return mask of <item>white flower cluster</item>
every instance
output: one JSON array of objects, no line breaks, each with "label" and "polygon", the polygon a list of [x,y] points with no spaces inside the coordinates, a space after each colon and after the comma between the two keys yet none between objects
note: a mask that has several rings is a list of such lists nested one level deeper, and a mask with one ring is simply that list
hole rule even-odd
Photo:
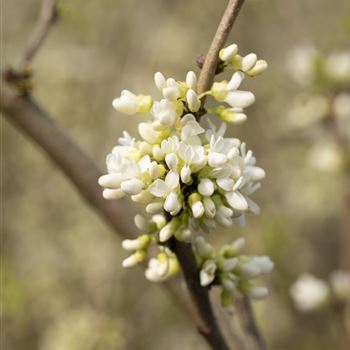
[{"label": "white flower cluster", "polygon": [[208,286],[218,284],[221,286],[221,301],[223,306],[229,310],[233,310],[233,301],[236,295],[240,293],[248,295],[250,298],[259,300],[268,296],[268,291],[266,287],[260,287],[252,285],[251,280],[260,276],[270,273],[274,266],[273,262],[266,256],[249,256],[241,255],[246,241],[242,238],[238,239],[231,244],[224,245],[217,253],[211,244],[207,242],[202,236],[197,236],[194,241],[195,252],[198,258],[200,269],[200,282],[202,286]]},{"label": "white flower cluster", "polygon": [[317,278],[310,274],[306,273],[300,276],[292,286],[290,292],[292,298],[296,306],[300,311],[307,312],[317,310],[330,303],[350,303],[350,272],[339,270],[331,273],[328,282]]},{"label": "white flower cluster", "polygon": [[220,52],[221,63],[227,66],[231,64],[235,71],[229,81],[214,82],[211,89],[199,95],[197,89],[197,79],[195,73],[191,71],[187,73],[185,81],[177,81],[172,78],[167,79],[159,72],[154,75],[155,84],[163,97],[157,102],[150,96],[136,95],[126,90],[122,91],[121,96],[113,101],[113,107],[124,114],[151,113],[152,120],[140,123],[138,129],[141,139],[137,140],[125,132],[107,158],[108,174],[100,177],[99,184],[104,187],[103,196],[107,199],[119,199],[128,194],[133,201],[144,205],[146,216],[136,215],[135,220],[136,225],[144,234],[137,239],[123,241],[123,248],[134,253],[123,262],[124,267],[133,266],[145,259],[152,241],[159,245],[159,255],[151,260],[145,276],[152,281],[161,281],[174,274],[178,267],[175,256],[168,247],[171,238],[191,242],[193,231],[210,232],[218,224],[228,228],[234,224],[243,225],[245,221],[245,213],[259,213],[259,207],[250,197],[260,186],[260,180],[266,176],[263,169],[255,165],[256,161],[252,151],[246,149],[246,145],[237,139],[224,137],[226,123],[217,128],[208,120],[210,128],[204,129],[199,123],[199,118],[207,112],[201,104],[201,99],[205,96],[211,96],[221,104],[210,111],[225,121],[239,124],[247,118],[243,109],[254,103],[255,97],[251,92],[238,89],[245,76],[255,76],[267,68],[266,61],[257,60],[255,53],[242,58],[237,53],[237,45],[231,45]]}]

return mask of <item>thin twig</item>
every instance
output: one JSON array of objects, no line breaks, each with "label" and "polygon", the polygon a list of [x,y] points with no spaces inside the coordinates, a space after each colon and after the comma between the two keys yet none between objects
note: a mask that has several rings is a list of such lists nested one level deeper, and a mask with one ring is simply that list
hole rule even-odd
[{"label": "thin twig", "polygon": [[250,337],[252,341],[253,345],[256,350],[266,350],[266,345],[258,326],[255,319],[250,300],[247,296],[242,296],[237,302],[236,304],[240,318],[242,326],[244,330]]},{"label": "thin twig", "polygon": [[[217,70],[219,60],[218,57],[220,50],[223,48],[231,30],[235,20],[245,0],[230,0],[222,18],[204,61],[198,80],[198,92],[203,93],[211,87]],[[264,341],[254,317],[253,311],[248,298],[244,296],[240,304],[241,312],[244,323],[244,328],[247,334],[249,334],[253,340],[256,350],[265,350],[266,348]],[[205,99],[203,99],[201,103],[205,104]]]},{"label": "thin twig", "polygon": [[[111,226],[114,230],[123,237],[129,236],[134,230],[130,222],[125,221],[125,217],[130,217],[130,212],[125,202],[111,203],[102,198],[100,189],[96,182],[101,173],[90,158],[84,153],[61,127],[38,105],[28,96],[19,96],[9,87],[3,85],[0,110],[6,115],[10,122],[14,124],[43,148],[47,154],[66,175],[76,187],[79,192]],[[185,279],[188,284],[190,293],[197,310],[193,314],[193,307],[186,300],[180,288],[171,283],[165,284],[166,288],[180,301],[180,305],[185,306],[185,310],[192,316],[197,327],[213,349],[224,350],[229,348],[218,327],[208,296],[208,290],[199,285],[199,271],[191,247],[183,243],[176,242],[174,248],[185,273]],[[55,17],[48,7],[43,8],[39,23],[24,55],[20,67],[31,61],[47,35]],[[218,42],[224,42],[243,1],[230,1],[213,42],[217,44],[211,50],[215,50]],[[46,0],[43,6],[54,5],[54,1]],[[207,69],[213,64],[208,61],[207,68],[202,69]],[[207,59],[212,56],[209,51]],[[206,82],[213,78],[207,77]]]},{"label": "thin twig", "polygon": [[18,66],[20,70],[25,69],[28,65],[33,59],[35,55],[41,47],[45,40],[51,28],[57,20],[58,14],[56,5],[58,0],[43,0],[42,3],[40,15],[37,25],[30,39],[29,40],[26,48]]},{"label": "thin twig", "polygon": [[210,88],[214,78],[218,62],[218,56],[219,52],[223,47],[226,41],[231,30],[235,20],[245,0],[230,0],[227,6],[207,54],[205,57],[204,63],[199,76],[198,83],[198,93],[202,93]]},{"label": "thin twig", "polygon": [[[174,241],[173,245],[173,249],[179,261],[183,271],[186,283],[193,301],[197,307],[200,314],[205,321],[205,328],[198,328],[199,332],[203,335],[212,348],[221,350],[229,349],[226,341],[220,329],[214,314],[212,306],[210,302],[208,289],[201,287],[199,277],[199,271],[191,246],[185,243]],[[223,15],[217,30],[204,61],[199,77],[198,84],[198,94],[206,91],[212,84],[216,71],[218,63],[218,56],[219,52],[223,47],[226,41],[235,20],[244,1],[245,0],[230,0]],[[201,101],[204,103],[204,99]]]}]

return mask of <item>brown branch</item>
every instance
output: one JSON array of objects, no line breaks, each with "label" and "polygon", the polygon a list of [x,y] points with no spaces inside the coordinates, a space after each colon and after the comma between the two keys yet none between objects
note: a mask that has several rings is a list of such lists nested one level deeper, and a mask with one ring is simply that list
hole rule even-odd
[{"label": "brown branch", "polygon": [[58,16],[58,12],[56,6],[57,0],[43,0],[42,3],[41,10],[38,22],[36,27],[30,39],[29,40],[23,56],[20,61],[19,66],[19,70],[25,69],[32,60],[44,42],[51,28],[57,20]]},{"label": "brown branch", "polygon": [[[131,219],[132,208],[124,201],[117,201],[111,202],[104,199],[101,194],[101,189],[97,183],[97,179],[103,174],[90,157],[81,149],[64,129],[48,115],[49,114],[31,98],[27,96],[19,96],[14,89],[7,86],[6,81],[1,81],[0,111],[8,120],[12,124],[16,127],[41,147],[46,154],[51,159],[73,184],[78,192],[85,200],[113,230],[122,239],[129,238],[135,235],[136,230]],[[205,323],[198,314],[196,309],[190,301],[188,296],[179,285],[177,281],[170,281],[162,285],[166,290],[175,300],[181,308],[193,321],[200,329]]]},{"label": "brown branch", "polygon": [[[223,47],[229,35],[236,18],[245,0],[230,0],[228,4],[211,44],[208,52],[205,58],[201,55],[197,60],[197,64],[202,66],[198,81],[198,92],[202,93],[208,90],[212,85],[215,75],[221,71],[217,69],[219,61],[218,56],[220,51]],[[239,304],[245,332],[250,335],[253,341],[255,349],[260,350],[265,350],[266,348],[265,344],[254,317],[253,311],[249,299],[245,296],[243,296],[242,300]],[[190,293],[193,294],[198,293],[195,287]],[[203,98],[201,103],[205,104],[205,98]]]},{"label": "brown branch", "polygon": [[[124,202],[108,202],[102,198],[100,189],[97,184],[97,180],[101,173],[92,160],[80,149],[69,135],[34,101],[28,96],[19,96],[9,87],[4,85],[10,80],[3,79],[0,110],[5,114],[9,121],[37,143],[72,182],[78,191],[85,199],[121,237],[129,237],[134,230],[133,226],[129,221],[125,221],[125,217],[130,217],[130,211]],[[208,290],[200,286],[198,268],[191,247],[185,243],[175,242],[174,249],[182,266],[190,294],[196,308],[196,311],[184,296],[179,287],[173,283],[166,283],[165,287],[174,296],[190,315],[196,324],[199,330],[213,349],[224,350],[229,348],[217,324],[209,299]],[[199,78],[200,85],[202,89],[211,84],[217,63],[216,59],[218,52],[223,45],[242,4],[243,0],[229,2],[203,66],[202,72]],[[56,18],[55,1],[51,0],[44,0],[40,20],[21,61],[20,69],[24,69],[27,64],[31,61],[42,44]]]},{"label": "brown branch", "polygon": [[242,327],[246,334],[250,336],[254,349],[259,350],[266,350],[266,345],[258,326],[256,322],[251,304],[250,299],[246,296],[242,296],[236,303]]},{"label": "brown branch", "polygon": [[223,335],[220,330],[210,302],[208,289],[201,286],[199,278],[199,270],[190,244],[174,240],[173,243],[172,248],[178,259],[182,269],[186,283],[188,289],[193,302],[198,310],[201,317],[204,321],[204,324],[197,328],[200,333],[206,340],[214,350],[226,350],[230,349]]},{"label": "brown branch", "polygon": [[218,63],[218,56],[219,52],[223,47],[226,41],[231,30],[235,20],[245,0],[229,0],[228,4],[222,18],[217,30],[204,61],[202,69],[199,76],[198,83],[198,93],[202,93],[210,88],[213,81]]}]

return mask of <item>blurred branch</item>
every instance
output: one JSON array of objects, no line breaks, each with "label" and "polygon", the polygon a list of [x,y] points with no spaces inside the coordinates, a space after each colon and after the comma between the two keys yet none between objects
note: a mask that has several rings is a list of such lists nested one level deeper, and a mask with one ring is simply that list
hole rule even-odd
[{"label": "blurred branch", "polygon": [[39,50],[47,36],[51,28],[56,21],[58,17],[58,13],[56,5],[58,0],[43,0],[42,3],[40,15],[37,25],[31,37],[28,42],[27,47],[24,52],[24,54],[19,64],[19,70],[26,67],[32,60],[37,52]]},{"label": "blurred branch", "polygon": [[[329,123],[330,131],[335,139],[342,153],[345,160],[345,164],[344,169],[341,175],[341,205],[340,220],[338,244],[339,244],[339,269],[350,272],[350,141],[341,128],[334,113],[330,113],[329,118]],[[347,318],[347,303],[339,302],[334,305],[337,328],[339,336],[339,350],[346,350],[350,349],[350,329]],[[334,110],[334,95],[331,100],[332,106]]]},{"label": "blurred branch", "polygon": [[[86,201],[102,218],[113,230],[117,234],[123,239],[135,236],[135,228],[131,219],[131,214],[132,210],[126,201],[119,201],[111,202],[104,199],[101,194],[101,189],[97,183],[97,180],[102,174],[92,159],[83,151],[63,128],[49,116],[49,114],[29,96],[19,96],[14,89],[8,86],[5,81],[1,81],[0,111],[8,120],[11,123],[41,147],[52,161],[57,165],[71,182]],[[198,314],[195,308],[184,291],[179,285],[178,281],[170,281],[162,285],[167,291],[178,303],[185,313],[191,318],[198,328],[202,328],[205,323]]]},{"label": "blurred branch", "polygon": [[[102,196],[97,180],[102,174],[92,159],[86,154],[60,125],[50,117],[49,113],[32,99],[29,95],[28,84],[31,75],[26,67],[41,47],[51,28],[57,18],[56,1],[44,0],[37,26],[31,38],[19,65],[19,69],[7,68],[1,75],[0,111],[11,123],[41,147],[49,157],[67,177],[86,201],[119,236],[124,239],[135,236],[135,228],[131,219],[131,209],[127,202],[123,201],[113,202],[106,201]],[[178,281],[168,281],[162,285],[165,289],[199,328],[204,328],[204,323],[186,292],[179,285]]]},{"label": "blurred branch", "polygon": [[202,68],[199,76],[198,83],[198,94],[202,93],[210,88],[214,78],[218,63],[218,56],[219,52],[223,47],[228,37],[233,25],[236,18],[245,0],[229,0],[228,4],[218,27],[207,54],[206,54]]},{"label": "blurred branch", "polygon": [[246,296],[242,296],[242,298],[236,302],[236,304],[242,327],[247,334],[249,335],[256,350],[265,350],[266,348],[265,342],[259,329],[257,325],[249,298]]}]

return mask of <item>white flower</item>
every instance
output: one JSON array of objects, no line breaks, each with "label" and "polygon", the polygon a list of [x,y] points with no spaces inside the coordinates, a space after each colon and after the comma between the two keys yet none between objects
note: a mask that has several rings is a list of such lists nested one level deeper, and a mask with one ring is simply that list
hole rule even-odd
[{"label": "white flower", "polygon": [[162,282],[166,280],[170,277],[176,274],[179,270],[179,266],[176,258],[174,254],[170,250],[166,248],[161,250],[161,251],[156,258],[151,258],[149,261],[148,266],[145,272],[145,277],[149,280],[155,282]]},{"label": "white flower", "polygon": [[166,88],[165,86],[162,90],[164,98],[170,101],[176,101],[180,96],[180,89],[179,85],[173,78],[169,78],[166,82]]},{"label": "white flower", "polygon": [[164,99],[159,102],[155,102],[153,105],[152,110],[152,115],[164,125],[170,127],[175,124],[176,116],[176,112],[172,105],[168,100]]},{"label": "white flower", "polygon": [[136,95],[131,92],[127,90],[123,90],[120,97],[113,100],[112,104],[115,109],[125,114],[132,115],[132,114],[148,112],[151,108],[153,102],[151,97],[142,95]]},{"label": "white flower", "polygon": [[302,274],[298,279],[292,287],[290,291],[291,296],[293,299],[297,308],[300,310],[305,312],[315,310],[321,307],[326,303],[329,296],[329,287],[324,281],[317,278],[309,274]]},{"label": "white flower", "polygon": [[156,180],[150,185],[149,190],[153,196],[161,198],[165,198],[164,209],[168,211],[174,215],[181,210],[181,204],[176,195],[177,190],[178,192],[179,180],[179,174],[173,171],[169,171],[164,180],[158,179]]}]

